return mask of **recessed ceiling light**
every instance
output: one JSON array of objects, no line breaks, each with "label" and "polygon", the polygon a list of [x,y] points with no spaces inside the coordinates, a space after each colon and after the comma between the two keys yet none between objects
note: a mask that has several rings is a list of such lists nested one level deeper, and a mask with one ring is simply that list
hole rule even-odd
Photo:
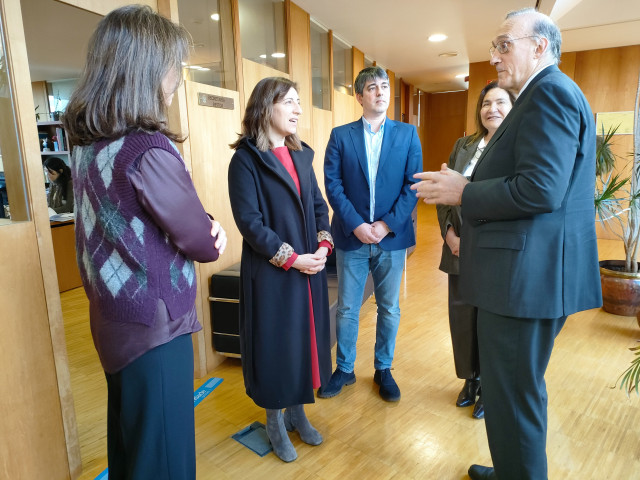
[{"label": "recessed ceiling light", "polygon": [[266,54],[262,54],[258,56],[260,57],[258,58],[266,59],[267,57],[267,55]]},{"label": "recessed ceiling light", "polygon": [[453,51],[451,52],[444,52],[439,54],[438,56],[441,57],[454,57],[458,55],[458,52]]},{"label": "recessed ceiling light", "polygon": [[443,34],[433,34],[427,38],[431,42],[441,42],[447,39],[448,38],[447,35]]},{"label": "recessed ceiling light", "polygon": [[220,17],[221,16],[217,13],[215,13],[211,15],[211,19],[215,21],[219,21]]},{"label": "recessed ceiling light", "polygon": [[456,75],[455,79],[456,78],[464,78],[468,76],[468,74],[463,74],[465,73]]},{"label": "recessed ceiling light", "polygon": [[285,53],[277,52],[275,52],[270,55],[274,58],[284,58],[286,56]]}]

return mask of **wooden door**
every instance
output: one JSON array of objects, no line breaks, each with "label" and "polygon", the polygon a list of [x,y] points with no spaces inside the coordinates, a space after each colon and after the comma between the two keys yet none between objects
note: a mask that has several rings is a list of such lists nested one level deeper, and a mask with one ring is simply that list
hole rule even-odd
[{"label": "wooden door", "polygon": [[79,472],[79,454],[56,275],[40,157],[20,4],[18,0],[0,0],[0,23],[2,27],[2,59],[0,71],[0,149],[11,218],[0,219],[0,373],[0,475],[4,478],[71,478]]},{"label": "wooden door", "polygon": [[[216,262],[198,265],[199,283],[197,302],[198,313],[203,325],[203,330],[194,337],[194,346],[196,377],[202,377],[225,358],[214,354],[212,343],[208,285],[211,275],[226,268],[240,259],[242,239],[233,219],[229,201],[227,177],[228,167],[233,152],[228,145],[236,140],[240,123],[240,109],[238,92],[185,80],[186,102],[189,127],[189,141],[190,153],[189,157],[192,175],[196,189],[206,211],[219,221],[227,233],[228,241],[226,251]],[[233,101],[233,109],[220,108],[222,97],[227,102]],[[208,107],[201,99],[203,96],[210,99]]]}]

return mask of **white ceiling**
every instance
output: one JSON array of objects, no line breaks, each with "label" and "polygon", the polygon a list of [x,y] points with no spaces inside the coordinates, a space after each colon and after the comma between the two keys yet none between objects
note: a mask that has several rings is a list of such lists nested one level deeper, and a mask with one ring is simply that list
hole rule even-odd
[{"label": "white ceiling", "polygon": [[[493,0],[489,2],[468,0],[292,0],[315,20],[382,66],[395,72],[397,76],[427,92],[467,89],[467,84],[454,76],[467,73],[469,62],[489,61],[488,49],[497,29],[507,11],[535,5],[536,0]],[[84,61],[87,42],[97,23],[101,17],[53,0],[21,0],[32,80],[55,80],[77,77]],[[563,34],[563,51],[573,51],[640,44],[640,0],[538,0],[540,10],[551,15],[556,20]],[[442,43],[429,43],[426,38],[433,33],[445,33],[449,38]],[[443,58],[437,54],[458,51],[458,56]]]},{"label": "white ceiling", "polygon": [[[536,6],[536,0],[493,0],[489,2],[480,2],[473,0],[366,0],[293,0],[304,10],[310,13],[312,18],[364,53],[368,57],[410,83],[427,92],[467,89],[467,84],[455,75],[467,73],[469,62],[488,61],[490,43],[506,12],[516,9]],[[640,0],[545,0],[539,2],[541,11],[551,15],[558,24],[563,34],[563,52],[640,44]],[[449,37],[442,43],[431,43],[426,40],[432,33],[444,33]],[[456,57],[439,57],[438,53],[457,51]]]}]

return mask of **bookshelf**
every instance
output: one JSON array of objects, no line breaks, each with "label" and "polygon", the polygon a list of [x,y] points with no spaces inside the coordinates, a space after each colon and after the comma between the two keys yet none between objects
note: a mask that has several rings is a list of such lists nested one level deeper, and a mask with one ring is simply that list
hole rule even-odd
[{"label": "bookshelf", "polygon": [[[60,121],[39,121],[37,124],[41,157],[44,162],[48,156],[58,156],[69,166],[71,150],[66,133]],[[46,141],[48,150],[43,149],[43,141]]]}]

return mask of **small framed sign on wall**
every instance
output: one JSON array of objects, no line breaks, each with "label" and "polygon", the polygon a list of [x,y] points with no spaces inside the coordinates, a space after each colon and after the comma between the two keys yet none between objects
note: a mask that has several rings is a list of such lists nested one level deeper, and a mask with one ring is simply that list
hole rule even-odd
[{"label": "small framed sign on wall", "polygon": [[633,111],[624,111],[622,112],[600,112],[596,114],[596,126],[597,134],[602,134],[602,132],[608,132],[610,128],[618,127],[616,133],[617,135],[628,134],[633,134]]}]

